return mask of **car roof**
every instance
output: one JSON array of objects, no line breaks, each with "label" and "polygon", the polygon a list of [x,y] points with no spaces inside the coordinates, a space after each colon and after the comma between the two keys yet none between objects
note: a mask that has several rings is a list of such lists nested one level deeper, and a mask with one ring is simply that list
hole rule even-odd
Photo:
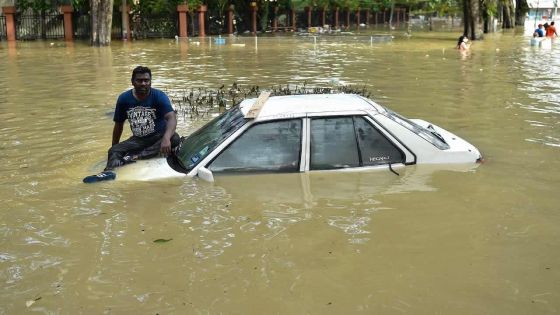
[{"label": "car roof", "polygon": [[[384,108],[370,100],[355,94],[307,94],[303,95],[274,96],[267,99],[258,115],[257,120],[266,120],[290,117],[304,117],[310,113],[326,113],[366,111],[381,112],[385,112]],[[258,98],[247,99],[241,102],[240,107],[243,114],[246,115]]]}]

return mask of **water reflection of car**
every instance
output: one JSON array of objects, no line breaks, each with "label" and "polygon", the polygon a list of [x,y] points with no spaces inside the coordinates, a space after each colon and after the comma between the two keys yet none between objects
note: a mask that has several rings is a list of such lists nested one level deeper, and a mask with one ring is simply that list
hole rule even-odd
[{"label": "water reflection of car", "polygon": [[246,100],[217,117],[183,140],[173,158],[168,158],[166,164],[156,161],[132,164],[136,170],[136,179],[148,179],[184,175],[212,180],[215,174],[273,173],[346,170],[356,171],[378,169],[394,170],[408,165],[419,164],[474,164],[482,159],[481,152],[471,144],[447,130],[423,120],[406,118],[361,96],[350,94],[312,94],[253,98]]},{"label": "water reflection of car", "polygon": [[[437,191],[446,180],[457,180],[457,174],[446,176],[450,173],[471,173],[480,164],[460,164],[432,165],[422,164],[420,165],[411,165],[397,170],[400,176],[396,176],[387,169],[383,171],[361,172],[305,172],[293,174],[282,174],[274,173],[257,176],[245,175],[217,177],[216,186],[221,188],[236,199],[249,203],[256,202],[270,202],[274,204],[298,204],[311,205],[321,200],[367,200],[375,196],[397,194],[412,192],[428,192]],[[465,174],[463,174],[461,180],[468,180]],[[437,180],[434,184],[434,174],[438,175]]]}]

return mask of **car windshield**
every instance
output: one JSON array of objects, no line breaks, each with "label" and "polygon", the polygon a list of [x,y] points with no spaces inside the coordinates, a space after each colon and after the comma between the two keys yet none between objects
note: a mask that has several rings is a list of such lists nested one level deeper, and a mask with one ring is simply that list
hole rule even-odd
[{"label": "car windshield", "polygon": [[232,134],[244,125],[249,120],[245,119],[238,105],[217,117],[200,129],[188,137],[183,139],[177,152],[177,156],[179,161],[188,172],[221,143]]},{"label": "car windshield", "polygon": [[441,150],[445,150],[451,148],[445,141],[442,136],[438,134],[435,130],[431,130],[423,127],[412,121],[404,117],[397,113],[385,108],[387,112],[387,116],[394,121],[406,128],[415,133]]}]

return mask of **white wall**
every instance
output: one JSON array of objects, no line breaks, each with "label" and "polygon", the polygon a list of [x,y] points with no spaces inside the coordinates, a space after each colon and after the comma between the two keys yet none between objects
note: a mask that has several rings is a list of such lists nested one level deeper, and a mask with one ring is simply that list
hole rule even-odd
[{"label": "white wall", "polygon": [[554,8],[558,6],[560,6],[560,0],[527,0],[527,1],[529,8],[533,9],[540,8]]}]

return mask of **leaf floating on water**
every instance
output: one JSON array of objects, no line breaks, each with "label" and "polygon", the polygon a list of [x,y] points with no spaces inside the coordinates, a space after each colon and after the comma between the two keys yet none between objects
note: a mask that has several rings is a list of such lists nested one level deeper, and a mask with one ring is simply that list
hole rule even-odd
[{"label": "leaf floating on water", "polygon": [[157,243],[164,243],[168,242],[172,240],[172,238],[168,239],[163,239],[159,238],[161,239],[157,239],[152,242]]}]

